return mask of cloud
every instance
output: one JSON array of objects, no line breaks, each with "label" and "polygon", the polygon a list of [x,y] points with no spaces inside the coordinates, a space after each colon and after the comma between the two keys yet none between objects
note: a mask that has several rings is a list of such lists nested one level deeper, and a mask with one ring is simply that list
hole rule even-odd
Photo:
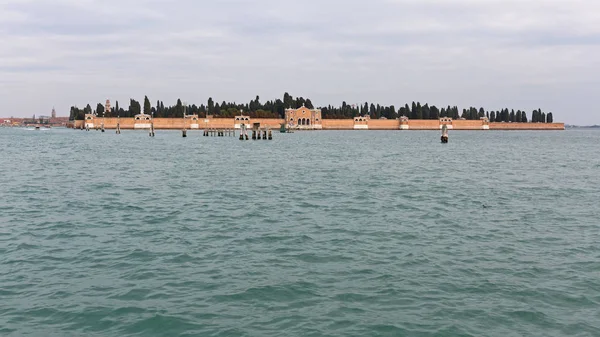
[{"label": "cloud", "polygon": [[[586,112],[587,106],[599,103],[588,87],[598,85],[600,41],[600,4],[590,0],[374,0],[369,2],[356,0],[254,1],[235,0],[213,1],[178,0],[0,0],[0,98],[2,109],[10,114],[27,116],[42,113],[55,105],[64,115],[71,105],[99,102],[107,98],[124,101],[144,96],[173,103],[179,97],[190,102],[204,102],[210,95],[217,100],[246,101],[258,94],[265,99],[277,98],[285,92],[311,98],[317,104],[338,104],[343,100],[350,102],[376,102],[399,105],[416,100],[438,105],[483,106],[489,109],[511,108],[532,110],[539,107],[570,123],[600,123],[599,117]],[[29,96],[33,92],[37,93],[34,101]]]}]

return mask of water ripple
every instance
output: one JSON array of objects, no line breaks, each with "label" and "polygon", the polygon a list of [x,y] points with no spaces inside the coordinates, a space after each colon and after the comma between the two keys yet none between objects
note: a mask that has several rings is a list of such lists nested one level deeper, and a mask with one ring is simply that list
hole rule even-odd
[{"label": "water ripple", "polygon": [[153,140],[145,132],[104,133],[54,129],[43,133],[1,128],[2,154],[0,188],[0,336],[512,336],[600,336],[600,279],[599,176],[600,158],[600,132],[454,132],[448,146],[439,147],[437,132],[323,132],[277,135],[272,142],[241,142],[228,138],[206,138],[192,131],[184,140],[178,132],[159,131]]}]

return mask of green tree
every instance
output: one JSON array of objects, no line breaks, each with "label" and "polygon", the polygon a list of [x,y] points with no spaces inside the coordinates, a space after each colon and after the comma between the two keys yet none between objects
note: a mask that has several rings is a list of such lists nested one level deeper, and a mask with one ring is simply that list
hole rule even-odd
[{"label": "green tree", "polygon": [[215,108],[214,102],[212,98],[213,97],[209,97],[207,105],[207,108],[208,114],[214,114]]},{"label": "green tree", "polygon": [[547,118],[547,123],[553,123],[553,116],[552,112],[549,112],[547,115],[546,120]]},{"label": "green tree", "polygon": [[144,101],[144,111],[143,109],[144,114],[151,114],[151,104],[147,96],[145,96]]},{"label": "green tree", "polygon": [[139,102],[134,99],[131,98],[130,100],[129,111],[128,113],[129,117],[132,117],[136,115],[141,113],[141,106]]},{"label": "green tree", "polygon": [[104,116],[104,110],[105,110],[104,106],[100,103],[98,103],[97,106],[96,110],[96,114],[99,116]]},{"label": "green tree", "polygon": [[465,119],[469,119],[469,115],[466,109],[463,109],[463,111],[461,117],[461,118]]},{"label": "green tree", "polygon": [[175,115],[172,117],[178,118],[182,118],[184,115],[184,108],[180,98],[178,98],[177,101],[175,109]]},{"label": "green tree", "polygon": [[422,118],[425,119],[430,119],[430,108],[428,104],[426,103],[422,108]]},{"label": "green tree", "polygon": [[294,107],[293,97],[286,92],[284,94],[283,102],[285,109],[295,108]]},{"label": "green tree", "polygon": [[430,118],[433,119],[439,119],[440,117],[440,113],[438,108],[434,105],[430,107]]}]

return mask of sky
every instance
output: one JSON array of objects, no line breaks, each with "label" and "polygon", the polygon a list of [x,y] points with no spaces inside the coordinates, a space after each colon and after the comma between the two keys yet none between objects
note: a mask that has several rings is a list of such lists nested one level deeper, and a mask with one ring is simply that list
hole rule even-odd
[{"label": "sky", "polygon": [[505,108],[531,111],[538,108],[553,113],[555,121],[581,125],[600,124],[600,3],[594,0],[254,0],[0,0],[0,117],[46,115],[55,107],[59,116],[68,116],[70,106],[95,105],[108,99],[126,107],[131,97],[141,102],[146,94],[153,104],[158,100],[173,106],[178,98],[190,104],[202,104],[211,96],[215,101],[247,102],[259,95],[262,101],[281,98],[285,92],[311,99],[316,106],[368,103],[399,106],[416,101],[438,106],[457,105],[460,109],[472,106],[493,110]]}]

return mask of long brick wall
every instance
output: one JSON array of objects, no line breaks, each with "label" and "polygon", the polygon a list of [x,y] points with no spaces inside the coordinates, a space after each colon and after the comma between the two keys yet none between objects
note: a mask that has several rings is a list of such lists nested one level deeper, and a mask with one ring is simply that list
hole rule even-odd
[{"label": "long brick wall", "polygon": [[[489,123],[489,130],[564,130],[564,123]],[[189,129],[193,122],[189,119],[184,120],[180,118],[154,118],[154,125],[155,129],[181,129],[185,127]],[[236,121],[232,118],[210,118],[206,123],[204,118],[199,118],[197,124],[199,129],[211,128],[224,129],[233,129]],[[321,124],[323,130],[354,130],[357,123],[352,119],[324,119]],[[370,130],[400,130],[400,120],[381,120],[368,120],[366,124]],[[481,120],[452,120],[452,130],[483,130],[486,124]],[[409,120],[408,123],[409,130],[440,130],[440,122],[437,120]],[[283,119],[251,119],[250,123],[260,123],[261,127],[269,127],[277,130],[284,121]],[[119,122],[121,129],[134,129],[135,122],[133,118],[120,118]],[[117,122],[117,118],[104,118],[104,125],[106,129],[112,129],[116,128]],[[74,121],[74,128],[82,128],[84,125],[84,121]],[[103,120],[100,118],[93,120],[95,127],[99,127]],[[363,121],[361,125],[365,124]]]},{"label": "long brick wall", "polygon": [[490,130],[564,130],[565,128],[564,123],[490,123]]},{"label": "long brick wall", "polygon": [[398,120],[388,120],[372,119],[368,121],[368,126],[369,130],[399,130],[400,128],[400,121]]},{"label": "long brick wall", "polygon": [[353,130],[354,128],[354,120],[352,119],[325,119],[323,120],[322,121],[322,125],[323,129],[330,130]]},{"label": "long brick wall", "polygon": [[440,125],[439,120],[410,120],[408,121],[409,129],[412,130],[438,130],[440,129]]},{"label": "long brick wall", "polygon": [[485,123],[481,120],[453,120],[452,123],[452,129],[455,130],[482,130]]}]

